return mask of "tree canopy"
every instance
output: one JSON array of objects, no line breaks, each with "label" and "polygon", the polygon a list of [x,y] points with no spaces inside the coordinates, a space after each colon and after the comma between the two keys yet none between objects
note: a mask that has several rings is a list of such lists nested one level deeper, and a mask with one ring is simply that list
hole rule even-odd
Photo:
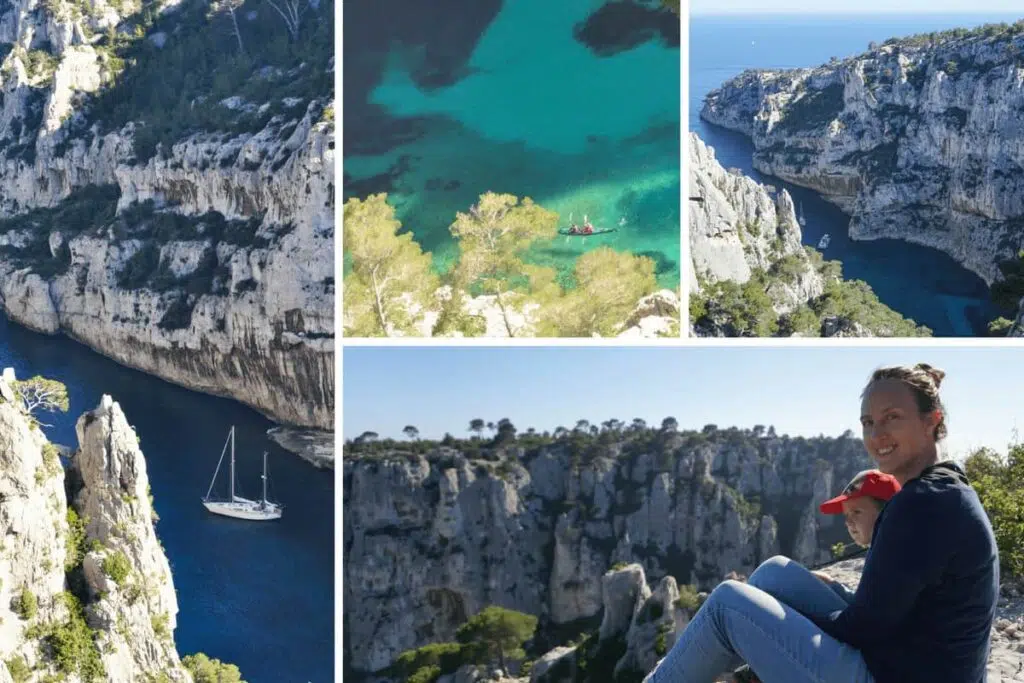
[{"label": "tree canopy", "polygon": [[344,301],[346,313],[350,320],[345,333],[355,336],[394,336],[398,334],[416,334],[410,308],[415,306],[426,307],[438,286],[437,279],[431,270],[431,260],[413,240],[412,232],[398,235],[401,225],[394,217],[394,209],[387,202],[387,194],[376,194],[363,201],[351,199],[344,206],[343,237],[346,251],[350,253],[350,271],[344,278]]},{"label": "tree canopy", "polygon": [[404,233],[384,193],[347,201],[344,209],[345,273],[345,335],[358,336],[418,335],[429,323],[431,335],[460,334],[471,337],[485,332],[485,316],[467,311],[465,296],[492,296],[507,336],[613,336],[621,332],[642,298],[657,290],[654,260],[601,246],[578,257],[571,273],[558,273],[555,268],[530,262],[533,245],[557,236],[558,215],[523,197],[487,192],[466,212],[458,212],[449,229],[458,246],[459,257],[439,275],[431,267],[431,254],[422,252],[409,231]]}]

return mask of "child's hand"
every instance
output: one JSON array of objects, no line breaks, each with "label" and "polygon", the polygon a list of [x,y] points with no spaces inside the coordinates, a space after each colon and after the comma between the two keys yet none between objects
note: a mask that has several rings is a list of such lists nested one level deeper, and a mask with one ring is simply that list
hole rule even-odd
[{"label": "child's hand", "polygon": [[815,576],[826,583],[833,583],[836,581],[827,574],[820,571],[815,570],[815,571],[810,572]]}]

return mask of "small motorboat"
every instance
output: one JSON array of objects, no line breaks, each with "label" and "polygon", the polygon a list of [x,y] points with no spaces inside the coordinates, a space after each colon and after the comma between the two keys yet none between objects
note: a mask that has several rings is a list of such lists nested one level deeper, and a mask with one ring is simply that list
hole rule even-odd
[{"label": "small motorboat", "polygon": [[818,249],[823,249],[827,248],[830,242],[830,235],[827,233],[822,236],[822,237],[818,244]]}]

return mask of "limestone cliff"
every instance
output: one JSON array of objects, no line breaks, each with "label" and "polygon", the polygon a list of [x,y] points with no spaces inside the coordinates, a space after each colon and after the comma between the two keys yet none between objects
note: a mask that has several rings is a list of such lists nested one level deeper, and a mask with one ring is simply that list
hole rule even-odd
[{"label": "limestone cliff", "polygon": [[689,134],[688,168],[691,203],[690,216],[690,332],[692,336],[808,336],[844,337],[881,336],[924,336],[930,333],[883,305],[864,282],[843,280],[839,261],[825,262],[819,251],[801,244],[801,231],[790,193],[760,184],[737,169],[723,169],[711,149],[694,133]]},{"label": "limestone cliff", "polygon": [[773,298],[780,313],[821,294],[824,282],[801,243],[802,235],[791,197],[786,190],[774,191],[735,171],[727,171],[716,159],[714,149],[707,146],[696,134],[690,132],[688,164],[690,196],[702,198],[700,202],[690,204],[690,292],[701,291],[698,277],[744,283],[750,279],[753,267],[767,272],[788,257],[794,263],[791,282],[778,282]]},{"label": "limestone cliff", "polygon": [[[810,525],[803,521],[828,483],[823,477],[845,482],[866,465],[861,443],[847,434],[838,439],[797,439],[711,427],[700,433],[611,428],[599,438],[577,433],[531,445],[524,435],[518,444],[493,449],[476,440],[452,447],[425,445],[423,449],[348,450],[343,454],[344,638],[346,660],[355,671],[381,671],[406,649],[453,638],[456,627],[485,606],[495,604],[540,616],[543,625],[569,625],[600,616],[605,600],[602,576],[616,563],[637,563],[654,586],[664,579],[709,589],[731,570],[748,571],[774,553],[818,552],[843,539],[842,526],[818,514]],[[654,593],[673,595],[667,583]],[[637,649],[636,662],[648,661]]]},{"label": "limestone cliff", "polygon": [[[0,10],[0,41],[9,44],[0,64],[0,125],[6,132],[0,148],[0,238],[0,302],[10,318],[39,332],[63,333],[124,364],[196,390],[232,397],[285,424],[332,430],[334,401],[333,354],[333,96],[329,88],[304,97],[274,97],[290,83],[327,81],[334,62],[305,62],[286,72],[267,65],[238,84],[263,98],[254,102],[238,96],[206,101],[232,77],[222,69],[207,90],[180,104],[180,112],[196,118],[186,126],[158,109],[122,112],[116,100],[134,90],[150,88],[167,98],[158,81],[160,52],[170,54],[201,31],[220,31],[229,16],[245,35],[247,24],[271,19],[229,4],[200,8],[194,3],[80,3],[75,0],[16,0]],[[305,20],[334,5],[311,3]],[[195,54],[197,67],[207,55]],[[234,40],[229,32],[216,40]],[[180,124],[180,133],[165,132]]]},{"label": "limestone cliff", "polygon": [[897,238],[943,250],[990,283],[999,278],[999,262],[1013,257],[1024,244],[1024,127],[1020,126],[1024,100],[1024,22],[1009,26],[995,26],[890,40],[860,55],[815,68],[747,71],[707,95],[701,114],[703,120],[748,134],[755,144],[754,165],[758,170],[819,191],[851,216],[849,231],[854,239]]},{"label": "limestone cliff", "polygon": [[78,447],[66,473],[54,448],[25,413],[6,379],[0,381],[0,530],[3,540],[0,556],[0,680],[41,681],[59,673],[71,680],[98,680],[124,682],[168,680],[189,683],[191,679],[179,660],[172,636],[178,607],[168,561],[155,535],[146,466],[136,436],[117,403],[105,395],[99,407],[83,415],[77,422]]}]

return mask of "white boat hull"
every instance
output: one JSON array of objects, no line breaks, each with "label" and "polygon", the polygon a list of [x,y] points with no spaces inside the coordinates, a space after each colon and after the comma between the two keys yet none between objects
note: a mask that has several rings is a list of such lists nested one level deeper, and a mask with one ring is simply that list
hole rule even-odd
[{"label": "white boat hull", "polygon": [[259,521],[279,519],[282,515],[281,507],[273,503],[262,504],[261,502],[237,497],[232,501],[203,501],[204,507],[212,513],[234,518]]}]

